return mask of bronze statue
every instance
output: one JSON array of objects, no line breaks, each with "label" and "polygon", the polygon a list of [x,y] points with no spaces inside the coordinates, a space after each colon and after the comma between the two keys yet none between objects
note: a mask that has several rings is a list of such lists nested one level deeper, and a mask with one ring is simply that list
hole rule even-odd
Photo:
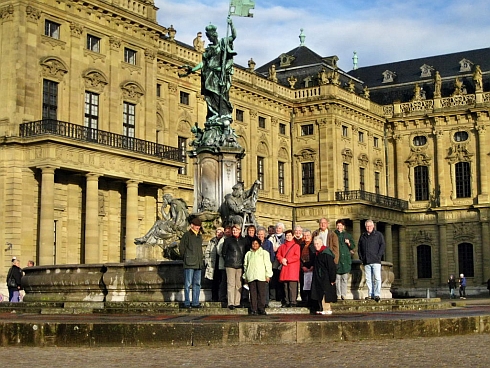
[{"label": "bronze statue", "polygon": [[229,93],[233,71],[233,58],[236,54],[233,48],[233,42],[236,38],[236,30],[229,15],[227,21],[232,34],[219,40],[216,26],[210,25],[206,27],[206,35],[210,42],[206,48],[202,56],[202,61],[194,67],[187,65],[180,67],[186,71],[178,76],[185,77],[201,69],[201,94],[203,95],[207,105],[207,113],[206,117],[205,128],[199,139],[194,140],[193,145],[197,147],[207,146],[210,147],[219,147],[224,146],[241,148],[236,140],[236,136],[230,126],[232,119],[233,107],[229,98]]}]

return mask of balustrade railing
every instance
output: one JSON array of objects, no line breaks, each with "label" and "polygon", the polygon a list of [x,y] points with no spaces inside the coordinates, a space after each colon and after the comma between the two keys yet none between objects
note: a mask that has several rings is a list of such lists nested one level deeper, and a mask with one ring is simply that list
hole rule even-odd
[{"label": "balustrade railing", "polygon": [[408,201],[406,201],[391,197],[361,190],[354,190],[350,191],[339,191],[335,193],[336,201],[351,201],[362,200],[376,204],[400,210],[404,210],[408,209]]},{"label": "balustrade railing", "polygon": [[21,123],[19,133],[21,137],[30,137],[48,135],[54,135],[84,142],[88,142],[139,153],[179,162],[186,162],[186,156],[177,148],[118,134],[110,132],[87,127],[67,122],[60,121],[52,119],[45,119],[43,120]]}]

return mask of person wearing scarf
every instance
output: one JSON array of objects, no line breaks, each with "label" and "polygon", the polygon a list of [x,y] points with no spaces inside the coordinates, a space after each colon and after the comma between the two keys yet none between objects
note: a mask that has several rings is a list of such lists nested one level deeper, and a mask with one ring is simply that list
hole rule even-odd
[{"label": "person wearing scarf", "polygon": [[283,283],[285,295],[284,298],[283,307],[295,307],[297,304],[297,298],[300,264],[300,246],[295,242],[292,230],[287,230],[285,233],[285,240],[284,244],[280,246],[277,252],[276,257],[282,267],[281,268],[279,277],[279,281]]},{"label": "person wearing scarf", "polygon": [[317,314],[326,315],[332,314],[330,302],[337,302],[336,285],[335,287],[336,277],[336,266],[334,262],[335,257],[332,251],[324,245],[321,237],[314,237],[314,244],[316,251],[313,272],[313,276],[311,294],[311,298],[316,301]]}]

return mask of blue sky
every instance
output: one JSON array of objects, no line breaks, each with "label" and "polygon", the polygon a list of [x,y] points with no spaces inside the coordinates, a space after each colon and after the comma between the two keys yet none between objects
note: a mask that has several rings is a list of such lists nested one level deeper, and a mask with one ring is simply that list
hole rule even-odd
[{"label": "blue sky", "polygon": [[[357,52],[360,66],[367,66],[442,54],[489,47],[490,23],[490,0],[461,1],[443,0],[390,0],[369,1],[347,0],[336,1],[326,0],[256,0],[253,18],[232,17],[239,36],[235,42],[235,49],[238,53],[235,62],[246,67],[248,59],[253,58],[258,67],[299,45],[299,34],[302,27],[306,36],[305,45],[322,56],[338,55],[339,66],[346,71],[351,70],[353,51]],[[176,38],[180,41],[191,44],[194,37],[210,23],[217,25],[220,38],[225,36],[229,0],[154,0],[158,9],[158,21],[163,27],[173,25],[177,31]]]}]

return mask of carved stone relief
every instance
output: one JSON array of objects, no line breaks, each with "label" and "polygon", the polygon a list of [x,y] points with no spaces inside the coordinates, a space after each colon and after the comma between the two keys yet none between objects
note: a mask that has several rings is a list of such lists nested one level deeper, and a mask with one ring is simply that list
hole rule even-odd
[{"label": "carved stone relief", "polygon": [[48,57],[41,59],[40,64],[42,69],[42,73],[43,77],[52,78],[61,81],[66,73],[68,73],[68,69],[65,63],[60,59],[56,57]]}]

